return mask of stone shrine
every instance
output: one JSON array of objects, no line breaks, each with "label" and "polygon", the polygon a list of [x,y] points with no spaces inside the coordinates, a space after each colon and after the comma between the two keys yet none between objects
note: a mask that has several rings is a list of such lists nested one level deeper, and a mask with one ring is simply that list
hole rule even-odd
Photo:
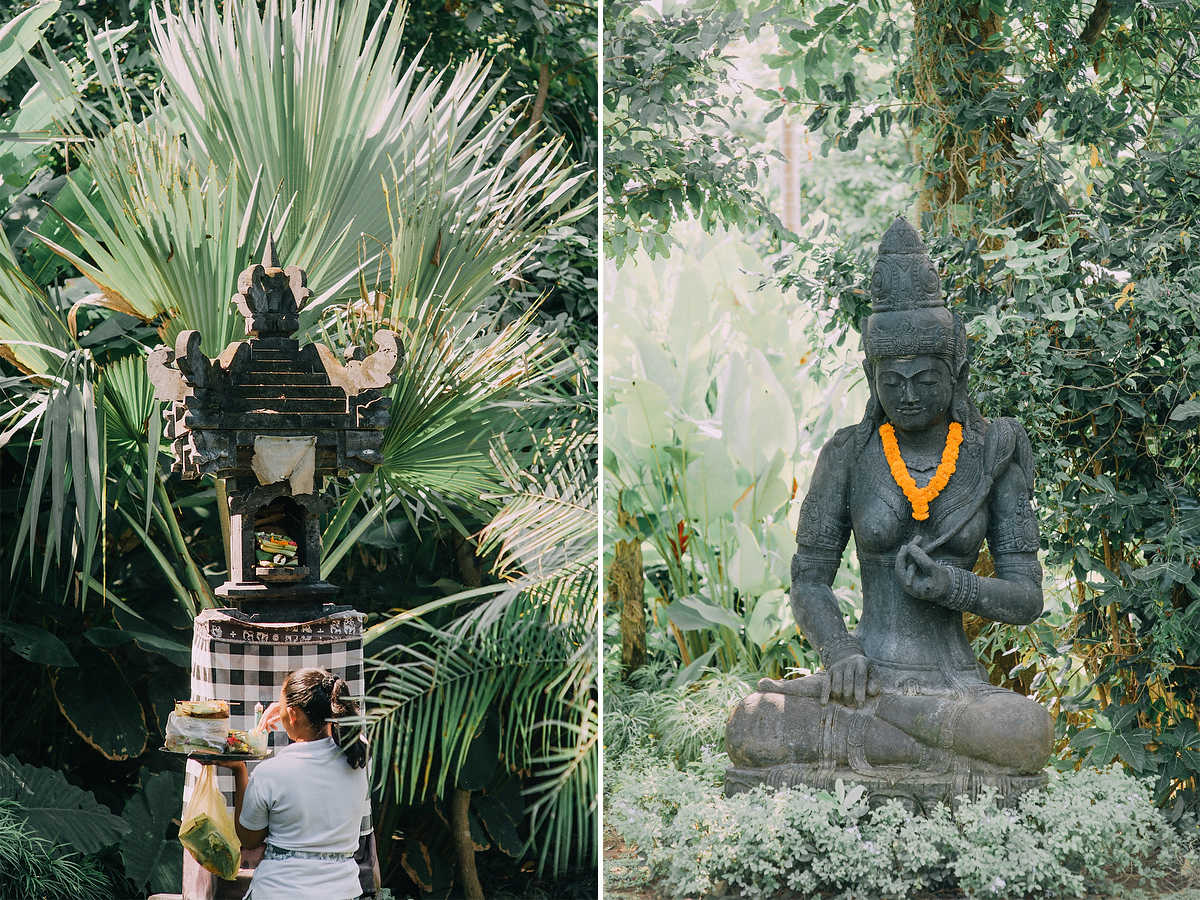
[{"label": "stone shrine", "polygon": [[[1014,418],[984,419],[968,395],[969,346],[963,320],[943,303],[940,280],[917,230],[899,217],[883,236],[871,284],[873,311],[861,324],[870,397],[860,424],[839,430],[822,449],[800,513],[789,595],[796,622],[821,657],[822,672],[783,681],[765,679],[730,714],[725,741],[733,766],[725,773],[727,795],[758,785],[832,787],[837,779],[865,785],[875,802],[895,796],[917,811],[993,786],[1006,803],[1044,783],[1055,728],[1047,709],[1022,695],[990,684],[963,630],[963,612],[1023,626],[1043,612],[1038,528],[1031,505],[1034,471],[1032,450],[1023,427]],[[852,533],[861,570],[862,616],[850,633],[831,587]],[[972,572],[986,539],[996,577],[981,577]]]},{"label": "stone shrine", "polygon": [[[300,308],[310,295],[304,272],[294,265],[283,269],[270,242],[261,263],[242,272],[233,301],[246,321],[248,339],[231,343],[214,361],[202,354],[199,332],[181,331],[173,347],[151,351],[146,365],[158,399],[171,402],[164,418],[175,459],[173,469],[189,480],[208,473],[226,482],[230,529],[230,570],[227,582],[215,590],[238,608],[279,621],[314,616],[338,589],[322,579],[320,514],[331,509],[333,499],[319,491],[321,477],[371,472],[381,461],[382,430],[390,423],[389,399],[382,394],[402,360],[403,351],[396,334],[385,329],[375,332],[376,352],[367,357],[355,347],[344,366],[324,344],[300,345],[294,337]],[[256,534],[275,534],[296,545],[288,565],[262,564]]]},{"label": "stone shrine", "polygon": [[[391,400],[382,393],[402,361],[403,349],[394,332],[375,331],[377,350],[368,357],[359,347],[348,351],[344,365],[322,344],[298,344],[298,313],[310,295],[303,269],[281,266],[271,241],[261,262],[242,272],[232,301],[246,321],[247,339],[233,342],[214,360],[202,354],[200,333],[181,331],[173,348],[152,350],[146,365],[158,399],[171,403],[164,416],[175,459],[174,470],[189,480],[208,474],[223,482],[229,521],[229,577],[214,593],[229,600],[229,608],[204,610],[194,621],[190,698],[227,700],[232,729],[249,730],[256,724],[255,703],[266,706],[277,699],[287,673],[306,666],[322,666],[346,680],[354,697],[364,694],[362,613],[332,603],[339,589],[321,576],[321,515],[335,503],[322,489],[324,477],[371,472],[383,459],[380,452]],[[262,857],[262,847],[243,853],[238,881],[223,883],[184,853],[183,900],[220,900],[244,896],[252,869]],[[374,888],[369,872],[375,857],[370,818],[363,821],[358,858],[365,890]],[[233,808],[233,777],[222,771],[217,782]],[[185,799],[200,772],[201,762],[188,760]],[[287,745],[286,733],[271,732],[270,747]]]}]

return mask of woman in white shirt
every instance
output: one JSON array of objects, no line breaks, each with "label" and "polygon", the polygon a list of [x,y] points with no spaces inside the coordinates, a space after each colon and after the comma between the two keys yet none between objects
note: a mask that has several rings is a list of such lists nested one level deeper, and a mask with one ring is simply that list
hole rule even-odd
[{"label": "woman in white shirt", "polygon": [[357,714],[357,707],[343,679],[321,668],[304,668],[291,673],[283,685],[279,700],[267,707],[259,727],[269,731],[281,724],[293,743],[261,763],[248,775],[245,762],[227,763],[235,778],[235,825],[243,848],[252,849],[266,843],[264,858],[256,868],[247,897],[253,900],[354,900],[362,895],[359,868],[352,855],[358,850],[362,818],[370,813],[369,785],[366,769],[366,744],[358,731],[339,724],[336,719]]}]

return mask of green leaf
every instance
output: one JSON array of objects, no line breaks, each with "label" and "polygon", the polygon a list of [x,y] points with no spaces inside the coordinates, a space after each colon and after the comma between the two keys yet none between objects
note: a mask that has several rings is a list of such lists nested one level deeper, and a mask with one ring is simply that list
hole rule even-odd
[{"label": "green leaf", "polygon": [[148,686],[148,694],[153,712],[157,720],[152,733],[164,733],[168,716],[174,709],[175,701],[190,698],[190,676],[187,668],[166,668],[155,673]]},{"label": "green leaf", "polygon": [[513,858],[520,858],[524,845],[517,831],[517,825],[506,806],[495,798],[482,794],[472,798],[473,806],[491,838],[502,851]]},{"label": "green leaf", "polygon": [[144,714],[139,700],[118,666],[109,654],[98,649],[83,647],[78,652],[79,668],[60,670],[52,680],[54,693],[61,710],[78,734],[89,744],[110,760],[122,760],[141,754],[146,747],[148,736]]},{"label": "green leaf", "polygon": [[738,633],[743,626],[742,620],[725,608],[712,603],[698,594],[692,594],[668,605],[665,610],[669,618],[682,630],[694,630],[716,626],[726,626]]},{"label": "green leaf", "polygon": [[406,842],[401,859],[402,866],[408,875],[420,886],[423,896],[429,896],[435,892],[448,890],[453,881],[453,870],[450,864],[442,854],[419,841],[411,840]]},{"label": "green leaf", "polygon": [[1150,761],[1150,755],[1144,746],[1155,738],[1153,734],[1144,728],[1129,732],[1117,732],[1101,731],[1097,733],[1091,751],[1088,756],[1088,763],[1100,767],[1106,766],[1116,758],[1128,764],[1138,773],[1145,771]]},{"label": "green leaf", "polygon": [[125,626],[119,629],[106,627],[97,627],[89,630],[86,634],[87,639],[97,647],[108,648],[134,640],[142,649],[159,653],[176,665],[186,668],[190,666],[191,656],[190,648],[172,639],[149,622],[139,622],[136,627]]},{"label": "green leaf", "polygon": [[469,831],[475,852],[482,852],[490,849],[490,842],[486,832],[475,810],[469,808],[468,815]]},{"label": "green leaf", "polygon": [[37,43],[42,25],[59,10],[60,4],[59,0],[47,0],[27,9],[0,28],[0,77],[6,75],[22,58],[22,53],[29,50]]},{"label": "green leaf", "polygon": [[1170,413],[1170,421],[1183,421],[1191,418],[1200,416],[1200,398],[1196,398],[1188,401],[1182,404]]},{"label": "green leaf", "polygon": [[462,790],[474,792],[483,790],[491,780],[499,763],[500,737],[499,719],[492,713],[487,717],[481,730],[473,738],[462,766],[458,774],[457,787]]},{"label": "green leaf", "polygon": [[746,627],[746,635],[749,640],[762,647],[779,628],[788,617],[789,598],[786,592],[781,589],[772,589],[761,595],[755,604],[749,623]]},{"label": "green leaf", "polygon": [[145,788],[127,802],[121,816],[130,831],[121,841],[120,850],[127,877],[143,890],[148,884],[150,893],[179,893],[182,881],[182,858],[177,841],[178,825],[176,821],[182,810],[183,776],[172,772],[159,772],[146,782]]},{"label": "green leaf", "polygon": [[420,888],[423,893],[433,890],[433,865],[429,850],[424,843],[410,840],[406,844],[401,859],[403,867],[409,876]]},{"label": "green leaf", "polygon": [[67,647],[59,638],[42,628],[29,625],[21,625],[6,621],[0,621],[0,631],[11,641],[14,652],[32,662],[59,667],[74,667],[78,664]]},{"label": "green leaf", "polygon": [[15,756],[0,757],[0,796],[16,800],[21,805],[21,812],[31,828],[53,843],[64,844],[81,853],[91,854],[113,844],[129,831],[129,826],[96,801],[92,793],[75,787],[58,771],[20,763]]},{"label": "green leaf", "polygon": [[720,648],[720,644],[716,644],[677,672],[672,681],[672,688],[676,689],[692,682],[698,677],[700,671],[705,667]]}]

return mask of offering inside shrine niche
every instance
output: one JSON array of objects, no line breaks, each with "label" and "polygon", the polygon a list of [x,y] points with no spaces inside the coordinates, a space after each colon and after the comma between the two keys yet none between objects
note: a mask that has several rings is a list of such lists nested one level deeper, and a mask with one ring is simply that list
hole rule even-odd
[{"label": "offering inside shrine niche", "polygon": [[256,532],[255,536],[257,545],[256,558],[258,566],[270,568],[281,567],[294,567],[297,563],[297,543],[289,539],[285,536],[273,533]]}]

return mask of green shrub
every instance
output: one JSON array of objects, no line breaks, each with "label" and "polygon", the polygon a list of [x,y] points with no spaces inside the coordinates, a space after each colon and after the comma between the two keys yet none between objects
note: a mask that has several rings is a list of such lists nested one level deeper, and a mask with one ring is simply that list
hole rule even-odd
[{"label": "green shrub", "polygon": [[35,834],[18,811],[18,804],[13,800],[0,798],[0,884],[5,900],[107,900],[112,896],[109,883],[93,858],[76,853],[63,852],[51,842]]},{"label": "green shrub", "polygon": [[1026,793],[1015,810],[998,808],[990,791],[974,801],[963,801],[955,812],[941,805],[928,817],[913,816],[895,799],[871,811],[862,788],[838,784],[834,793],[804,789],[759,789],[727,799],[721,793],[721,774],[728,761],[724,754],[704,753],[701,761],[682,770],[657,765],[635,751],[614,774],[608,815],[618,831],[645,854],[650,870],[675,896],[722,895],[732,887],[748,898],[762,898],[788,888],[810,898],[832,891],[840,897],[870,896],[899,897],[921,890],[952,888],[980,897],[1014,897],[1037,893],[1083,896],[1089,889],[1120,890],[1123,885],[1146,885],[1176,871],[1186,849],[1152,802],[1148,785],[1112,768],[1051,775],[1047,791]]},{"label": "green shrub", "polygon": [[633,674],[628,685],[611,676],[606,681],[604,733],[606,752],[611,759],[619,758],[632,747],[640,745],[650,747],[664,760],[685,764],[698,760],[705,745],[722,751],[730,709],[753,691],[756,678],[740,666],[728,672],[708,668],[697,680],[676,685],[671,683],[677,674],[663,662],[654,661]]}]

